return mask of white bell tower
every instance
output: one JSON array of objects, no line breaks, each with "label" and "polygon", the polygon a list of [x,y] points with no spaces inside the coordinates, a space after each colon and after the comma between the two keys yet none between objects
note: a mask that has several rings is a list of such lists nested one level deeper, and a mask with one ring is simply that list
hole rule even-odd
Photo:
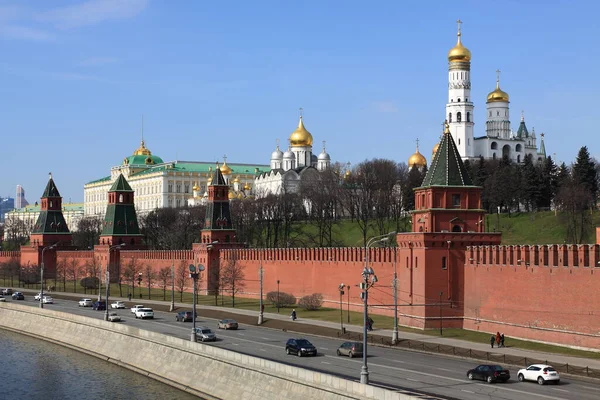
[{"label": "white bell tower", "polygon": [[463,160],[473,158],[475,152],[474,145],[474,132],[473,111],[474,107],[471,97],[470,65],[471,53],[461,42],[461,21],[458,20],[457,44],[448,52],[448,76],[449,80],[448,91],[448,102],[446,106],[446,113],[445,118],[448,122],[456,145]]}]

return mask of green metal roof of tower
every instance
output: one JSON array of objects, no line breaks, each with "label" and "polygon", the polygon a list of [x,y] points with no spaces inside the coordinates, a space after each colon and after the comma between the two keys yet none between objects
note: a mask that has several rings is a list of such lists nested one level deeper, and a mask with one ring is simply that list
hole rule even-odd
[{"label": "green metal roof of tower", "polygon": [[440,143],[438,150],[435,155],[421,187],[434,186],[473,186],[472,182],[465,168],[455,143],[450,132],[448,124],[446,120],[444,134]]},{"label": "green metal roof of tower", "polygon": [[115,181],[109,190],[109,192],[133,192],[132,188],[122,174],[119,174],[119,177]]},{"label": "green metal roof of tower", "polygon": [[61,196],[56,186],[54,181],[53,180],[51,172],[49,175],[49,179],[46,187],[43,193],[41,198],[57,197],[61,197]]}]

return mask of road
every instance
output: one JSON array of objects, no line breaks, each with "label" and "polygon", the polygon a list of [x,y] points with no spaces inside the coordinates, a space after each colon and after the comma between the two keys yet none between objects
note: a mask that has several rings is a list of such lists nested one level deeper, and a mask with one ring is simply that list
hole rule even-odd
[{"label": "road", "polygon": [[[517,400],[525,399],[584,400],[597,400],[600,396],[600,383],[593,382],[562,376],[560,385],[547,385],[541,386],[534,382],[518,382],[516,378],[518,368],[510,367],[511,379],[508,383],[489,384],[477,381],[469,381],[466,377],[466,371],[476,366],[478,362],[446,356],[370,346],[367,353],[370,383],[402,392],[423,394],[423,399],[458,399],[473,400],[488,399]],[[359,380],[362,360],[336,356],[336,350],[342,341],[331,338],[303,335],[318,348],[318,357],[299,357],[285,354],[285,342],[296,335],[283,331],[241,324],[238,331],[218,330],[216,320],[204,319],[199,315],[196,326],[208,326],[216,332],[218,340],[209,345],[274,361],[340,376],[355,381]],[[124,324],[189,340],[192,323],[175,322],[175,313],[155,311],[155,320],[136,320],[130,309],[112,310],[118,312]],[[50,309],[101,319],[105,312],[81,307],[75,301],[55,299],[55,304],[44,305]],[[27,296],[25,301],[18,301],[19,304],[39,306],[32,296]]]}]

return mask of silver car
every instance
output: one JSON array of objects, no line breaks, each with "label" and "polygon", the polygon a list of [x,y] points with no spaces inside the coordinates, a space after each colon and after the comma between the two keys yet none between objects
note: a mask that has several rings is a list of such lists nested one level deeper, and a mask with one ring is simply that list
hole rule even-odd
[{"label": "silver car", "polygon": [[108,316],[108,321],[113,322],[117,322],[121,321],[121,317],[115,312],[110,312]]},{"label": "silver car", "polygon": [[196,335],[196,340],[200,340],[201,342],[212,341],[216,341],[216,336],[214,332],[212,332],[210,328],[206,327],[199,327],[195,329]]}]

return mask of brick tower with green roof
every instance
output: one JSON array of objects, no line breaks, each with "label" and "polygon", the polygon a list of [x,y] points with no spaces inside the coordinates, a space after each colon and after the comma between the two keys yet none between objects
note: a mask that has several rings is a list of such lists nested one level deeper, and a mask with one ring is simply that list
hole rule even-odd
[{"label": "brick tower with green roof", "polygon": [[127,249],[138,249],[142,247],[142,235],[139,228],[134,202],[134,192],[123,175],[121,173],[109,190],[108,193],[108,203],[102,232],[100,236],[100,245],[116,245],[124,243]]},{"label": "brick tower with green roof", "polygon": [[73,250],[72,241],[72,235],[67,225],[62,212],[62,198],[50,173],[49,178],[45,189],[40,200],[40,213],[30,235],[30,241],[28,245],[21,246],[21,265],[26,269],[29,267],[35,269],[35,273],[39,272],[38,267],[44,262],[44,279],[53,279],[56,275],[56,258],[57,250]]},{"label": "brick tower with green roof", "polygon": [[399,303],[408,305],[402,309],[400,324],[422,328],[437,328],[441,326],[448,328],[461,328],[463,324],[464,310],[468,305],[464,304],[464,283],[465,249],[469,246],[498,246],[501,241],[501,233],[485,232],[485,211],[482,207],[481,200],[482,188],[472,184],[450,132],[447,122],[442,139],[421,186],[415,189],[415,208],[412,212],[412,232],[397,234],[398,283]]},{"label": "brick tower with green roof", "polygon": [[59,246],[70,246],[72,241],[72,235],[68,227],[62,212],[62,198],[50,173],[48,182],[40,200],[40,213],[30,235],[30,245],[43,247],[56,244]]}]

